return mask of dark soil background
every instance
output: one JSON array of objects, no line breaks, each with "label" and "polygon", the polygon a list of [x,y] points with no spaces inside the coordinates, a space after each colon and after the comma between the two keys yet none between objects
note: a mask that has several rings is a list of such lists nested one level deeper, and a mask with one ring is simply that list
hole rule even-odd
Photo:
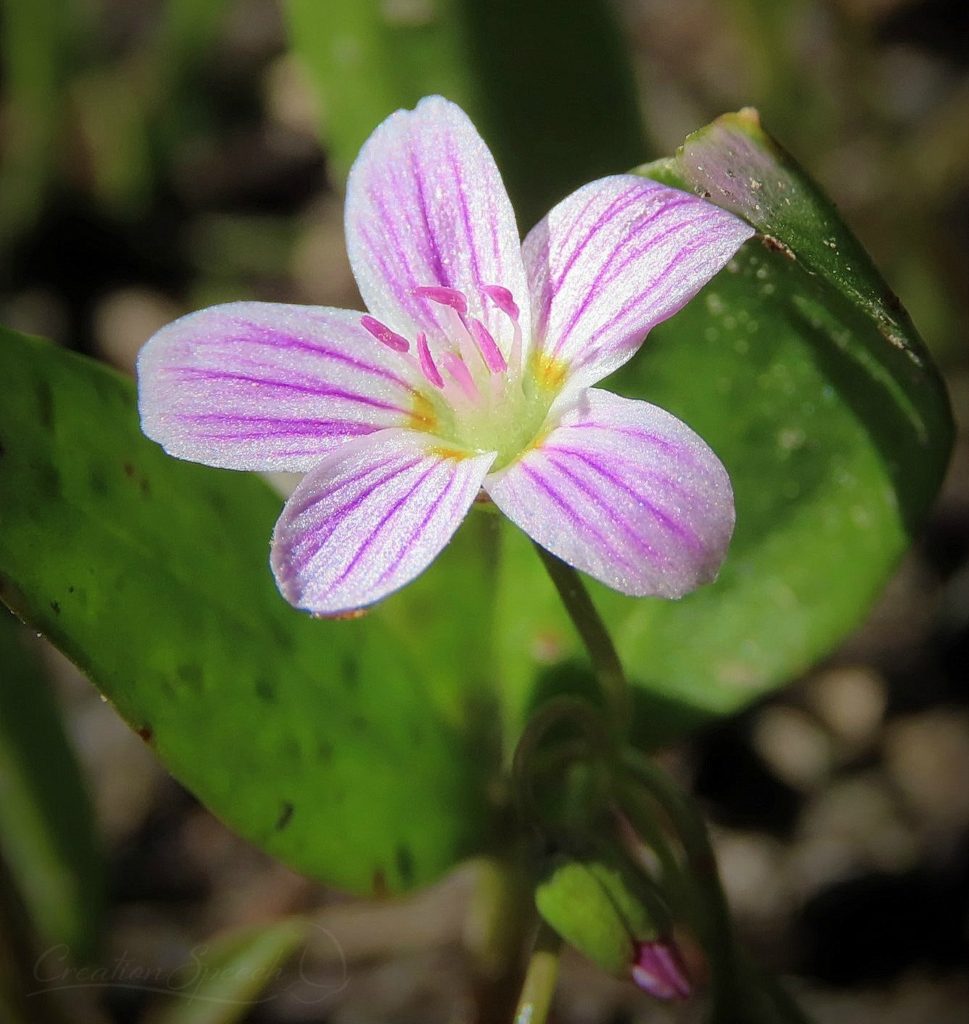
[{"label": "dark soil background", "polygon": [[[969,1007],[969,335],[969,4],[964,0],[624,0],[619,7],[636,60],[646,122],[658,153],[672,152],[684,135],[726,110],[754,102],[768,127],[823,184],[901,295],[946,374],[961,432],[949,478],[926,529],[863,628],[824,663],[780,694],[669,754],[670,764],[702,799],[714,824],[724,882],[751,951],[785,976],[821,1024],[962,1024]],[[151,331],[183,311],[235,297],[353,307],[357,302],[342,243],[342,204],[314,135],[318,110],[286,48],[281,13],[270,0],[227,2],[205,43],[172,51],[160,34],[162,2],[89,1],[66,6],[72,16],[59,28],[57,89],[42,106],[0,81],[0,320],[128,369]],[[476,868],[464,868],[432,890],[401,904],[355,903],[295,876],[233,836],[174,782],[81,677],[54,652],[44,653],[90,785],[111,863],[110,956],[148,965],[183,964],[193,948],[224,928],[316,908],[322,940],[244,1019],[250,1022],[453,1022],[473,1019],[474,976],[464,951]],[[696,1007],[669,1009],[600,976],[577,957],[565,959],[558,1021],[697,1021]],[[149,994],[135,986],[71,993],[66,1019],[96,1022],[148,1021]]]}]

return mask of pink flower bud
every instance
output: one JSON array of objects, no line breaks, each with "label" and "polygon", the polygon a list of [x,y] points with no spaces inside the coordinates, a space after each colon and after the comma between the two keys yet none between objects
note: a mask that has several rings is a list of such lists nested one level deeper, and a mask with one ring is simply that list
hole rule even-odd
[{"label": "pink flower bud", "polygon": [[631,969],[632,977],[637,986],[657,999],[666,1000],[686,999],[690,996],[692,989],[680,952],[671,938],[639,942],[636,947],[636,957]]}]

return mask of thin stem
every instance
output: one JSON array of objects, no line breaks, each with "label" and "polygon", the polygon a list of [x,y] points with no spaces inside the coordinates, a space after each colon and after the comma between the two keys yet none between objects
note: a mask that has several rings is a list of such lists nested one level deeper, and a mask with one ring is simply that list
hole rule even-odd
[{"label": "thin stem", "polygon": [[720,882],[714,853],[705,822],[690,800],[665,773],[636,751],[627,750],[624,758],[644,787],[668,816],[676,831],[688,863],[688,877],[697,889],[693,903],[694,923],[709,956],[715,1001],[716,1020],[722,1024],[808,1024],[808,1019],[780,987],[768,979],[752,965],[736,943],[728,904]]},{"label": "thin stem", "polygon": [[[641,786],[624,786],[621,806],[613,803],[613,813],[618,829],[618,838],[627,855],[647,874],[651,869],[644,856],[643,846],[655,857],[659,864],[664,890],[671,894],[675,906],[688,906],[690,902],[690,887],[679,860],[664,831],[656,821],[652,807],[648,810],[644,807],[643,790]],[[690,920],[694,917],[691,911]]]},{"label": "thin stem", "polygon": [[562,941],[546,923],[540,922],[513,1020],[515,1024],[544,1024],[548,1017],[555,991]]},{"label": "thin stem", "polygon": [[570,761],[585,757],[603,758],[610,749],[607,732],[602,725],[599,715],[589,703],[579,698],[557,696],[544,703],[527,723],[516,747],[512,764],[512,778],[516,800],[522,820],[541,832],[544,826],[542,810],[534,795],[534,782],[544,765],[538,764],[537,755],[546,736],[556,726],[567,722],[577,727],[581,735],[580,747],[574,741],[566,747],[558,746],[554,751],[560,773]]},{"label": "thin stem", "polygon": [[485,857],[475,862],[474,886],[463,928],[464,943],[473,969],[472,979],[475,993],[476,1019],[484,1024],[501,1021],[507,1022],[516,1004],[521,983],[521,955],[528,933],[533,931],[534,917],[530,879],[524,867],[520,849],[505,850],[503,856]]},{"label": "thin stem", "polygon": [[704,943],[708,948],[715,987],[730,992],[737,980],[732,924],[727,903],[720,882],[714,854],[704,821],[692,804],[665,773],[637,752],[627,751],[626,758],[642,783],[673,823],[690,867],[689,875],[702,894],[697,909],[699,918],[694,924],[702,930]]},{"label": "thin stem", "polygon": [[630,688],[613,642],[577,571],[536,543],[535,548],[559,594],[568,613],[586,648],[598,682],[603,692],[614,727],[621,733],[628,731],[631,715]]}]

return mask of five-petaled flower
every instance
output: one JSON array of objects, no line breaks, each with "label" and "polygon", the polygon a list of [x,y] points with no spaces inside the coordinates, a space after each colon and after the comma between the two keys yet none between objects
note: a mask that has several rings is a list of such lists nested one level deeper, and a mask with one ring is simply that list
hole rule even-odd
[{"label": "five-petaled flower", "polygon": [[351,264],[368,312],[252,302],[219,305],[184,317],[159,331],[143,348],[138,364],[142,429],[173,455],[223,468],[302,471],[305,477],[287,502],[272,538],[271,563],[282,594],[297,607],[330,616],[369,605],[411,581],[438,555],[481,492],[535,541],[570,564],[626,594],[677,597],[714,578],[725,555],[734,522],[732,490],[721,461],[689,427],[662,409],[591,386],[633,356],[651,327],[676,312],[725,265],[752,230],[739,219],[702,199],[631,174],[594,180],[559,203],[520,243],[513,212],[492,155],[462,110],[438,96],[389,117],[366,142],[348,178],[345,225]]}]

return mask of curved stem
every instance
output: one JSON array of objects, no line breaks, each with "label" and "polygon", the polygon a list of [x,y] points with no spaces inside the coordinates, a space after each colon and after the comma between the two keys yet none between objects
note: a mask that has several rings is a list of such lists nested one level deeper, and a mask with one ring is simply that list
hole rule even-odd
[{"label": "curved stem", "polygon": [[[612,812],[617,825],[619,842],[632,861],[648,874],[652,871],[643,854],[643,845],[659,862],[663,887],[670,894],[675,906],[690,906],[691,901],[689,880],[680,863],[680,859],[663,830],[656,821],[653,808],[645,809],[642,786],[624,785],[620,804],[613,803]],[[692,910],[688,920],[693,921]]]},{"label": "curved stem", "polygon": [[562,941],[545,922],[540,922],[518,1002],[513,1019],[514,1024],[544,1024],[548,1017],[556,986]]},{"label": "curved stem", "polygon": [[516,747],[512,765],[512,778],[516,800],[522,820],[530,823],[541,832],[543,825],[543,817],[541,809],[533,794],[533,785],[536,775],[536,756],[547,733],[557,725],[568,722],[577,726],[582,736],[581,745],[578,749],[573,745],[557,748],[554,755],[560,770],[571,760],[584,756],[605,757],[610,749],[607,733],[600,720],[600,716],[588,702],[579,698],[558,695],[544,703],[527,723]]},{"label": "curved stem", "polygon": [[536,543],[535,547],[571,619],[585,646],[608,707],[613,726],[621,733],[627,733],[631,717],[631,696],[628,682],[612,640],[577,571]]},{"label": "curved stem", "polygon": [[710,955],[713,978],[716,988],[730,992],[737,980],[732,927],[728,906],[720,882],[714,854],[704,821],[691,803],[666,774],[637,752],[627,750],[626,759],[641,782],[673,823],[689,864],[689,876],[702,894],[695,924],[702,930],[702,937]]},{"label": "curved stem", "polygon": [[636,751],[626,750],[625,760],[643,786],[668,816],[675,829],[688,863],[688,878],[696,886],[698,899],[693,900],[694,924],[709,955],[714,994],[716,1020],[722,1024],[808,1024],[808,1019],[778,985],[767,980],[752,964],[736,943],[728,904],[721,885],[714,852],[704,820],[690,800],[665,773]]}]

